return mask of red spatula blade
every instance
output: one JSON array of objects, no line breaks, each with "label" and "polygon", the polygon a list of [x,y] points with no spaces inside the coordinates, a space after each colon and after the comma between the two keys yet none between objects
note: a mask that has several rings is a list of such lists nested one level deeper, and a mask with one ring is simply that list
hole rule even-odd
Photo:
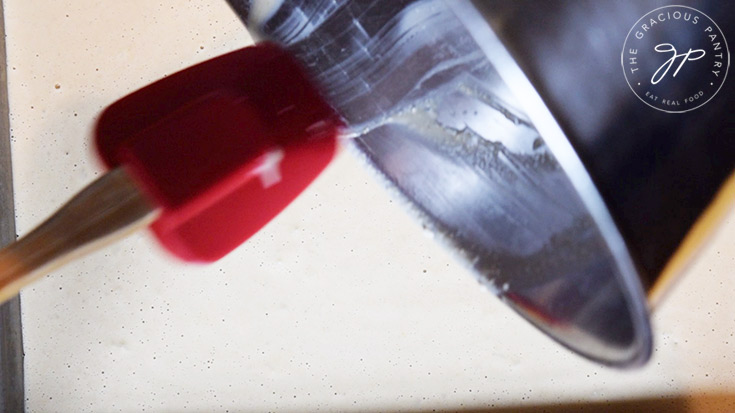
[{"label": "red spatula blade", "polygon": [[166,248],[184,260],[209,262],[220,258],[245,241],[286,207],[327,165],[334,156],[341,123],[338,116],[313,87],[297,62],[275,45],[261,44],[219,57],[176,73],[131,94],[109,106],[102,115],[95,130],[98,152],[109,168],[123,165],[162,211],[152,227],[157,237]]}]

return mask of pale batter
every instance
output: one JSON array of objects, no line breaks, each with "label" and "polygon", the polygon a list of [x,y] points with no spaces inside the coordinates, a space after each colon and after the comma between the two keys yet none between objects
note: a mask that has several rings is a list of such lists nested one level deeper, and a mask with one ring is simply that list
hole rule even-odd
[{"label": "pale batter", "polygon": [[[70,265],[26,289],[22,295],[27,403],[28,412],[185,411],[423,410],[629,398],[728,390],[734,385],[735,281],[735,215],[730,214],[726,225],[656,315],[657,350],[651,363],[641,371],[620,372],[599,367],[564,350],[523,321],[476,283],[473,277],[424,231],[357,156],[344,153],[307,192],[259,234],[222,261],[209,267],[183,265],[168,257],[148,234],[141,234]],[[5,0],[10,104],[18,231],[22,235],[102,171],[90,147],[90,130],[102,108],[131,91],[186,66],[249,44],[249,36],[223,0],[101,2],[92,0],[39,1]]]}]

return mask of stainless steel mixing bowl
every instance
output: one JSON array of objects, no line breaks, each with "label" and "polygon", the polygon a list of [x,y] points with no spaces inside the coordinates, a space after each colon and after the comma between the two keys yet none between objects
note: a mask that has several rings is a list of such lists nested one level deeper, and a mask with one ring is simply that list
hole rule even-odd
[{"label": "stainless steel mixing bowl", "polygon": [[[591,359],[614,366],[637,366],[649,359],[653,344],[648,309],[685,255],[688,233],[698,219],[713,222],[710,205],[735,167],[734,84],[727,81],[718,95],[700,109],[680,114],[665,113],[643,104],[628,87],[621,66],[621,53],[627,34],[640,18],[659,4],[653,0],[504,1],[500,0],[374,0],[270,1],[228,0],[255,36],[282,44],[302,61],[330,102],[346,120],[356,146],[411,205],[425,225],[435,230],[474,270],[479,280],[528,320],[562,344]],[[688,1],[723,27],[725,37],[735,38],[735,2]],[[658,33],[685,42],[694,35],[671,30]]]}]

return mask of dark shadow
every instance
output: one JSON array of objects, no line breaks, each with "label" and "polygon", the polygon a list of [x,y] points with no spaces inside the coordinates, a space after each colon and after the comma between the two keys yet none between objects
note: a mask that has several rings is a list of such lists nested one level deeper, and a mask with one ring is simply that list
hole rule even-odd
[{"label": "dark shadow", "polygon": [[[0,306],[0,412],[21,412],[25,411],[23,356],[20,302],[20,298],[17,296]],[[15,219],[10,151],[9,112],[7,89],[6,56],[3,5],[0,4],[0,59],[0,247],[15,240]]]}]

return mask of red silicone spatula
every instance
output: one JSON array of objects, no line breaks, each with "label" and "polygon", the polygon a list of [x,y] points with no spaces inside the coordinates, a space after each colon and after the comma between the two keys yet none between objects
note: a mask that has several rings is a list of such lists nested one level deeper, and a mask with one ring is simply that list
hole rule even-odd
[{"label": "red silicone spatula", "polygon": [[11,297],[35,278],[70,259],[148,223],[164,247],[185,261],[213,262],[231,251],[260,229],[289,204],[329,164],[337,149],[341,120],[310,83],[298,63],[275,45],[262,43],[211,60],[176,73],[131,94],[112,104],[102,114],[96,128],[96,143],[100,156],[110,171],[81,192],[31,233],[0,251],[0,301]]}]

